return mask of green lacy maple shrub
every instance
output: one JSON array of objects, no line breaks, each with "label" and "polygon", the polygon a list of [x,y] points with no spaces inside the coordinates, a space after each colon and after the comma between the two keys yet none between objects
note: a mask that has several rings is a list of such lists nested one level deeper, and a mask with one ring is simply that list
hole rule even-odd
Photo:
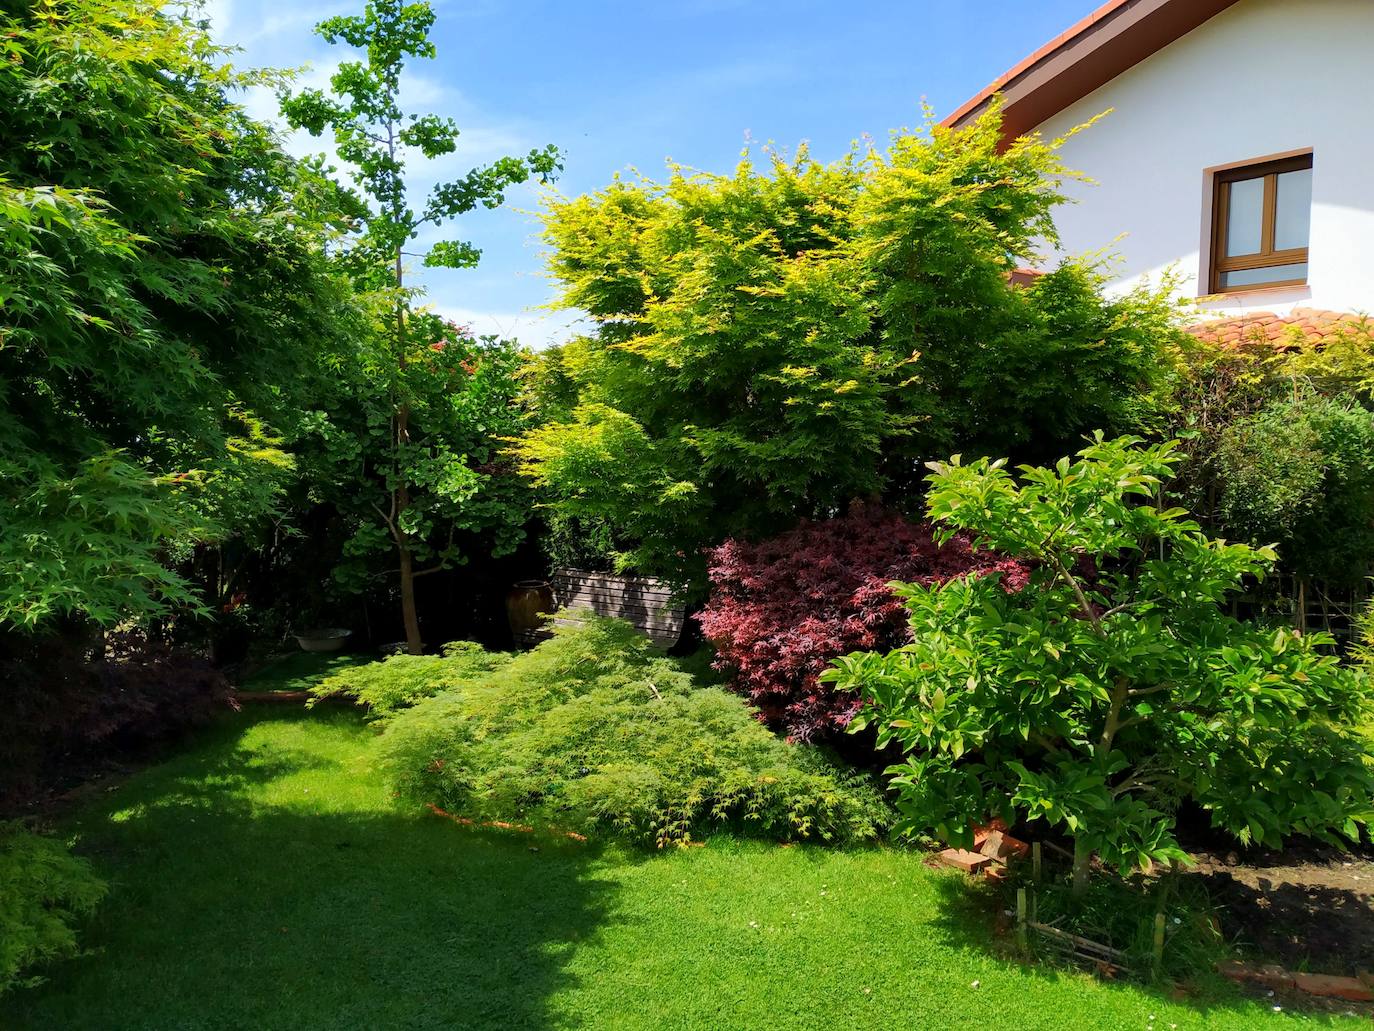
[{"label": "green lacy maple shrub", "polygon": [[310,688],[313,705],[321,699],[343,695],[352,697],[367,707],[369,718],[386,719],[421,700],[459,687],[499,670],[512,659],[510,653],[488,652],[474,642],[460,641],[445,644],[440,655],[392,655],[378,662],[346,668],[320,681]]},{"label": "green lacy maple shrub", "polygon": [[36,967],[78,954],[76,927],[79,920],[94,911],[107,888],[85,859],[72,855],[66,843],[30,832],[14,824],[0,824],[0,994],[14,987],[36,985],[42,978],[32,972]]},{"label": "green lacy maple shrub", "polygon": [[839,767],[820,749],[785,742],[763,727],[745,701],[717,687],[703,687],[675,661],[662,657],[632,626],[616,620],[592,619],[517,657],[489,675],[419,702],[390,721],[380,743],[382,762],[401,796],[468,816],[544,822],[565,829],[617,834],[660,845],[683,842],[722,825],[762,836],[848,842],[874,838],[891,822],[888,806],[870,777]]}]

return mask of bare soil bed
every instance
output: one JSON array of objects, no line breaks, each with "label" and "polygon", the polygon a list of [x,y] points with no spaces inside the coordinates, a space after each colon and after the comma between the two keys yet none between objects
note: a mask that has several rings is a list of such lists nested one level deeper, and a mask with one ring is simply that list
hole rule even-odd
[{"label": "bare soil bed", "polygon": [[1223,933],[1249,957],[1280,963],[1288,969],[1333,974],[1353,975],[1374,970],[1374,846],[1368,845],[1346,852],[1320,845],[1296,843],[1283,851],[1194,852],[1199,865],[1193,875],[1202,879],[1218,907]]}]

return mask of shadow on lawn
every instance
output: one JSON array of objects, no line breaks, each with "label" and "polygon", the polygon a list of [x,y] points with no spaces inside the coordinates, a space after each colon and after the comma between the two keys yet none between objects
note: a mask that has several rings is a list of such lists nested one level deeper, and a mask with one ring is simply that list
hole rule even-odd
[{"label": "shadow on lawn", "polygon": [[608,885],[592,875],[593,850],[575,842],[463,828],[441,819],[320,799],[318,812],[276,798],[263,805],[260,789],[318,782],[310,774],[328,774],[331,760],[305,751],[242,748],[240,722],[212,744],[120,790],[103,811],[83,818],[83,848],[111,880],[111,893],[83,939],[96,953],[53,969],[49,985],[17,993],[0,1005],[0,1025],[9,1028],[539,1028],[555,1025],[548,998],[573,980],[563,967],[571,953],[606,917]]},{"label": "shadow on lawn", "polygon": [[[1066,977],[1098,976],[1083,968],[1046,959],[1025,960],[1016,945],[1014,916],[1006,911],[1007,900],[991,885],[949,872],[940,875],[937,890],[942,902],[932,925],[947,943],[960,948],[977,948],[1019,966],[1028,975],[1056,981]],[[1122,981],[1122,986],[1146,992],[1164,1001],[1203,1013],[1215,1010],[1233,1010],[1241,1013],[1268,1010],[1274,1001],[1248,997],[1208,966],[1180,983],[1166,980],[1158,982]],[[1307,1020],[1329,1026],[1337,1014],[1352,1007],[1335,999],[1329,1007],[1324,1001],[1297,994],[1283,1000],[1287,1009],[1304,1008]],[[1112,981],[1099,977],[1100,982],[1111,986]]]}]

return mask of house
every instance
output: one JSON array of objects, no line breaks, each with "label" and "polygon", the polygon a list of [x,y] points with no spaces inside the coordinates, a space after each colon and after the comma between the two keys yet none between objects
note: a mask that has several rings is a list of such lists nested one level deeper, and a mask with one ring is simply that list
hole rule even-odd
[{"label": "house", "polygon": [[[1307,336],[1324,333],[1352,312],[1374,311],[1374,0],[1110,0],[980,91],[945,120],[947,126],[967,125],[1001,94],[1007,140],[1035,130],[1052,139],[1110,109],[1100,123],[1066,141],[1061,153],[1067,166],[1088,174],[1096,184],[1069,182],[1065,191],[1074,201],[1055,212],[1065,253],[1078,254],[1106,249],[1121,257],[1111,269],[1111,289],[1124,289],[1173,267],[1184,278],[1180,289],[1208,315],[1226,316],[1231,326],[1251,327],[1273,338],[1294,324]],[[1226,325],[1216,324],[1214,335],[1230,333]]]}]

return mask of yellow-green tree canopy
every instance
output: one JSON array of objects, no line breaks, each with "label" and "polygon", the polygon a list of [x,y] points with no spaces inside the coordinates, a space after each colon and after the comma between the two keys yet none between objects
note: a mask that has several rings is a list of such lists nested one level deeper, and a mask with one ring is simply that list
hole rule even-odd
[{"label": "yellow-green tree canopy", "polygon": [[591,314],[597,330],[571,343],[555,359],[577,395],[564,413],[519,443],[524,471],[543,488],[556,517],[609,525],[630,564],[659,573],[694,578],[702,547],[730,535],[767,533],[799,516],[831,513],[856,496],[914,488],[920,460],[955,448],[1035,454],[1097,427],[1135,426],[1164,365],[1160,347],[1172,330],[1169,307],[1158,294],[1104,300],[1090,268],[1069,262],[1025,288],[1012,285],[1010,273],[1056,239],[1052,217],[1064,176],[1055,142],[1026,137],[1001,150],[996,112],[970,129],[896,133],[888,149],[857,149],[833,163],[771,153],[762,170],[746,159],[728,176],[671,167],[667,182],[619,179],[593,195],[552,201],[544,219],[550,271],[562,287],[562,304]]}]

